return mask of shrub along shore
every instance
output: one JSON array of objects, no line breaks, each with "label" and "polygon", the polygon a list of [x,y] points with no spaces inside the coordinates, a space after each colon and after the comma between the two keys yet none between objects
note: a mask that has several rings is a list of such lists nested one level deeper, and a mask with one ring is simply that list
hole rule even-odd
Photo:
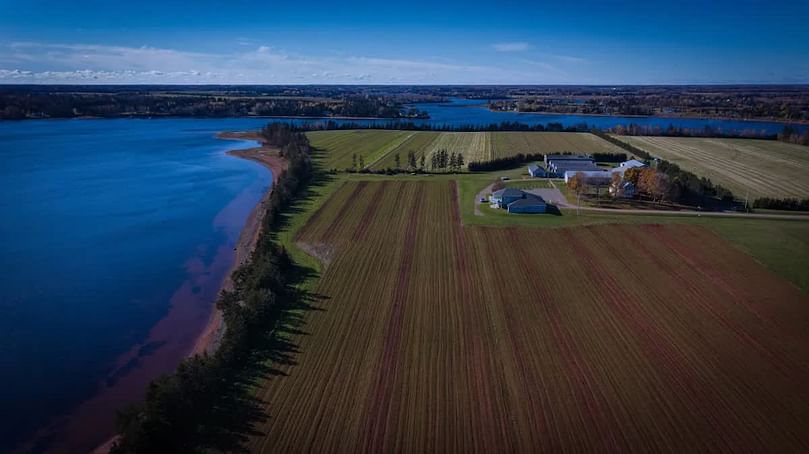
[{"label": "shrub along shore", "polygon": [[272,123],[262,129],[261,136],[266,145],[278,148],[281,156],[288,161],[288,169],[280,175],[272,191],[259,238],[249,261],[233,271],[233,290],[222,292],[216,306],[222,312],[226,329],[219,348],[212,354],[195,355],[183,361],[174,373],[161,376],[150,384],[145,401],[120,412],[118,426],[120,436],[110,452],[117,453],[194,452],[209,449],[224,451],[243,451],[243,444],[254,431],[255,424],[266,419],[260,403],[252,395],[251,390],[260,380],[273,372],[269,364],[273,361],[284,361],[282,341],[276,335],[276,330],[290,310],[300,302],[301,296],[294,287],[296,268],[286,250],[273,240],[272,231],[281,221],[281,214],[303,190],[311,179],[312,167],[309,142],[304,134],[283,123]]}]

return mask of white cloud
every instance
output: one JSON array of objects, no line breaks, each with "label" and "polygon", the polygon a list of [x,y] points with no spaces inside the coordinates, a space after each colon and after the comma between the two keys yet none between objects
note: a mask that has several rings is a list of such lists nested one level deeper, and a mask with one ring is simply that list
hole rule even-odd
[{"label": "white cloud", "polygon": [[587,62],[587,60],[583,58],[574,56],[562,55],[555,55],[554,57],[557,59],[562,61],[566,63],[583,63]]},{"label": "white cloud", "polygon": [[532,47],[529,43],[523,42],[506,42],[502,43],[495,43],[490,46],[499,52],[520,52],[528,50]]},{"label": "white cloud", "polygon": [[[228,83],[239,84],[332,83],[336,84],[367,83],[435,84],[448,83],[467,84],[490,83],[552,83],[561,81],[550,77],[558,73],[551,69],[520,64],[514,69],[433,58],[418,60],[364,56],[337,55],[317,56],[293,54],[268,45],[256,43],[249,47],[239,46],[233,52],[219,53],[193,52],[166,48],[111,46],[92,44],[53,44],[30,42],[18,42],[0,46],[0,83]],[[528,45],[524,43],[510,43],[512,49],[520,48],[514,44]]]}]

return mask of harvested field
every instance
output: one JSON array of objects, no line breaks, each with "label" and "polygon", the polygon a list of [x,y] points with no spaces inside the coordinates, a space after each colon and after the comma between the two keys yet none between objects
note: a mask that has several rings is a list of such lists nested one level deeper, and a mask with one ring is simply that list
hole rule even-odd
[{"label": "harvested field", "polygon": [[315,290],[324,298],[314,304],[321,310],[307,312],[295,365],[281,366],[286,376],[272,377],[258,395],[268,403],[269,421],[250,445],[254,451],[291,452],[695,452],[807,452],[809,441],[809,298],[707,229],[695,226],[615,225],[553,229],[461,227],[454,182],[353,182],[344,183],[310,220],[296,238],[303,244],[329,244],[335,251]]},{"label": "harvested field", "polygon": [[521,153],[558,153],[562,152],[583,153],[605,152],[622,153],[624,150],[594,135],[587,133],[543,132],[442,132],[420,131],[368,130],[354,130],[350,131],[319,131],[307,133],[313,146],[326,152],[324,163],[325,168],[347,169],[351,167],[352,154],[362,156],[367,167],[376,170],[395,167],[395,155],[399,154],[402,168],[407,165],[407,153],[412,150],[418,159],[423,155],[429,160],[430,154],[445,148],[450,153],[463,154],[465,162],[476,161],[484,161],[511,156]]},{"label": "harvested field", "polygon": [[549,132],[493,132],[492,137],[492,155],[494,159],[508,157],[521,153],[525,154],[534,153],[550,154],[566,152],[586,154],[597,153],[625,153],[625,150],[598,137],[589,133]]},{"label": "harvested field", "polygon": [[[376,169],[395,168],[395,156],[398,152],[400,156],[400,161],[402,166],[407,166],[407,160],[408,152],[412,151],[416,155],[417,163],[420,158],[426,151],[431,149],[432,142],[436,140],[441,133],[437,132],[422,131],[414,133],[405,141],[385,155],[385,157],[377,162],[373,168]],[[428,155],[426,159],[430,159]]]},{"label": "harvested field", "polygon": [[809,147],[768,140],[665,137],[643,137],[615,136],[619,139],[644,150],[653,155],[675,163],[701,177],[705,177],[730,189],[736,197],[743,198],[749,193],[749,198],[771,197],[780,198],[786,197],[809,198]]},{"label": "harvested field", "polygon": [[346,131],[318,131],[306,133],[313,147],[327,151],[323,164],[326,169],[336,168],[342,170],[352,167],[352,155],[357,154],[358,158],[362,157],[366,166],[370,167],[374,162],[380,159],[406,141],[415,133],[406,131],[376,130],[350,130]]},{"label": "harvested field", "polygon": [[442,132],[437,139],[431,142],[425,152],[428,157],[434,152],[442,149],[446,149],[448,153],[462,154],[465,158],[465,162],[476,161],[487,161],[492,159],[491,133],[487,132]]}]

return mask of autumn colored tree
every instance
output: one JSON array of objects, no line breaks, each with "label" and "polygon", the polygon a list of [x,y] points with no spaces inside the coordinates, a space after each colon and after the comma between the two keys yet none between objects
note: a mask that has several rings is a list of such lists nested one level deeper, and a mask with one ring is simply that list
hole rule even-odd
[{"label": "autumn colored tree", "polygon": [[623,180],[630,182],[637,186],[639,183],[639,178],[643,169],[644,168],[640,168],[634,167],[636,168],[631,168],[625,171],[623,175]]},{"label": "autumn colored tree", "polygon": [[613,172],[611,176],[611,182],[612,194],[614,197],[618,197],[620,195],[621,187],[624,181],[624,179],[619,172]]},{"label": "autumn colored tree", "polygon": [[579,201],[581,192],[585,191],[587,184],[585,175],[581,172],[578,172],[568,179],[568,187],[576,193],[577,199],[577,216],[578,214],[578,210],[580,203]]},{"label": "autumn colored tree", "polygon": [[641,192],[646,194],[656,202],[661,201],[668,196],[671,191],[671,182],[669,178],[665,173],[659,172],[655,169],[649,168],[645,168],[641,170],[638,182],[638,188]]}]

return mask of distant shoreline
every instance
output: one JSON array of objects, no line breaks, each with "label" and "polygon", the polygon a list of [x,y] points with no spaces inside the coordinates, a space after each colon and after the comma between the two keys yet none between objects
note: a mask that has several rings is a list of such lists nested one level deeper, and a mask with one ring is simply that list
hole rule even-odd
[{"label": "distant shoreline", "polygon": [[567,116],[603,117],[620,118],[637,118],[660,119],[683,120],[699,120],[708,121],[712,120],[723,121],[728,121],[772,123],[778,123],[788,125],[809,125],[809,120],[790,120],[775,118],[760,117],[754,118],[739,118],[720,116],[711,116],[707,117],[703,116],[675,115],[648,115],[626,114],[579,113],[569,113],[538,111],[523,112],[512,110],[498,110],[489,108],[487,105],[472,105],[462,107],[476,107],[481,106],[492,112],[499,113],[533,114],[540,115]]}]

